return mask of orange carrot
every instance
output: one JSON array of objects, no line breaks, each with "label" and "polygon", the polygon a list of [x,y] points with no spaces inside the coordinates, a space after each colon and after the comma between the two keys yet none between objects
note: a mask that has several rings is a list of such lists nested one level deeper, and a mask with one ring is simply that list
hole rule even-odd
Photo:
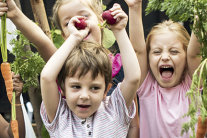
[{"label": "orange carrot", "polygon": [[11,127],[13,134],[14,138],[19,138],[19,134],[18,125],[18,121],[16,120],[11,120]]},{"label": "orange carrot", "polygon": [[8,98],[11,103],[13,88],[13,83],[11,69],[10,64],[7,62],[3,62],[1,65],[1,69],[2,75],[4,79],[7,93]]},{"label": "orange carrot", "polygon": [[197,127],[196,138],[204,138],[205,134],[206,136],[207,130],[207,119],[206,117],[203,123],[202,118],[200,115],[198,118],[198,123]]}]

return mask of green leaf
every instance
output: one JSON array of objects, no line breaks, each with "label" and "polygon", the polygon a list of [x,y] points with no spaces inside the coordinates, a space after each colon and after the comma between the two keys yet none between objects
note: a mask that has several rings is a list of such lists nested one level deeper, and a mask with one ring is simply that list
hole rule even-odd
[{"label": "green leaf", "polygon": [[114,35],[112,31],[107,28],[103,28],[103,38],[102,43],[104,47],[108,49],[109,48],[114,44],[115,40],[116,40]]}]

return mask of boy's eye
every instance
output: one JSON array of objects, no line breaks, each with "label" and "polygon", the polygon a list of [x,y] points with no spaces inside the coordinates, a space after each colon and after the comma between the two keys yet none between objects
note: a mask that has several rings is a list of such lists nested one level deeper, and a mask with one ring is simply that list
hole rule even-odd
[{"label": "boy's eye", "polygon": [[93,87],[90,89],[95,91],[100,89],[100,87]]},{"label": "boy's eye", "polygon": [[78,85],[72,85],[71,88],[75,89],[79,89],[82,88]]}]

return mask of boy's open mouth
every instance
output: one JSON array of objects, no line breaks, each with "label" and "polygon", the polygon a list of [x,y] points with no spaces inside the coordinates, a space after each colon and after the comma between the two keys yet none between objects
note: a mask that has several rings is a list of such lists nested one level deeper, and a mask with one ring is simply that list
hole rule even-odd
[{"label": "boy's open mouth", "polygon": [[83,108],[89,108],[91,106],[89,105],[78,105],[78,107]]},{"label": "boy's open mouth", "polygon": [[161,75],[164,79],[168,79],[171,78],[174,72],[174,68],[172,66],[168,65],[163,65],[161,66],[160,66],[159,70]]}]

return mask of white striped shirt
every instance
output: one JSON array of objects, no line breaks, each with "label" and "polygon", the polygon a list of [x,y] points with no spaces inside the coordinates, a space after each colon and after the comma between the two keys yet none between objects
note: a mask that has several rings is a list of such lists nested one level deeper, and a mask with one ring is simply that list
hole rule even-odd
[{"label": "white striped shirt", "polygon": [[98,109],[94,114],[93,116],[86,119],[81,119],[79,118],[69,109],[65,99],[59,98],[61,99],[59,103],[55,118],[54,118],[53,122],[49,123],[44,104],[42,101],[41,109],[40,113],[44,124],[49,133],[51,138],[125,138],[127,135],[130,123],[132,118],[134,118],[136,110],[134,101],[131,106],[127,109],[125,102],[125,101],[120,90],[120,84],[119,84],[112,94],[112,95],[107,97],[104,101],[102,101]]}]

